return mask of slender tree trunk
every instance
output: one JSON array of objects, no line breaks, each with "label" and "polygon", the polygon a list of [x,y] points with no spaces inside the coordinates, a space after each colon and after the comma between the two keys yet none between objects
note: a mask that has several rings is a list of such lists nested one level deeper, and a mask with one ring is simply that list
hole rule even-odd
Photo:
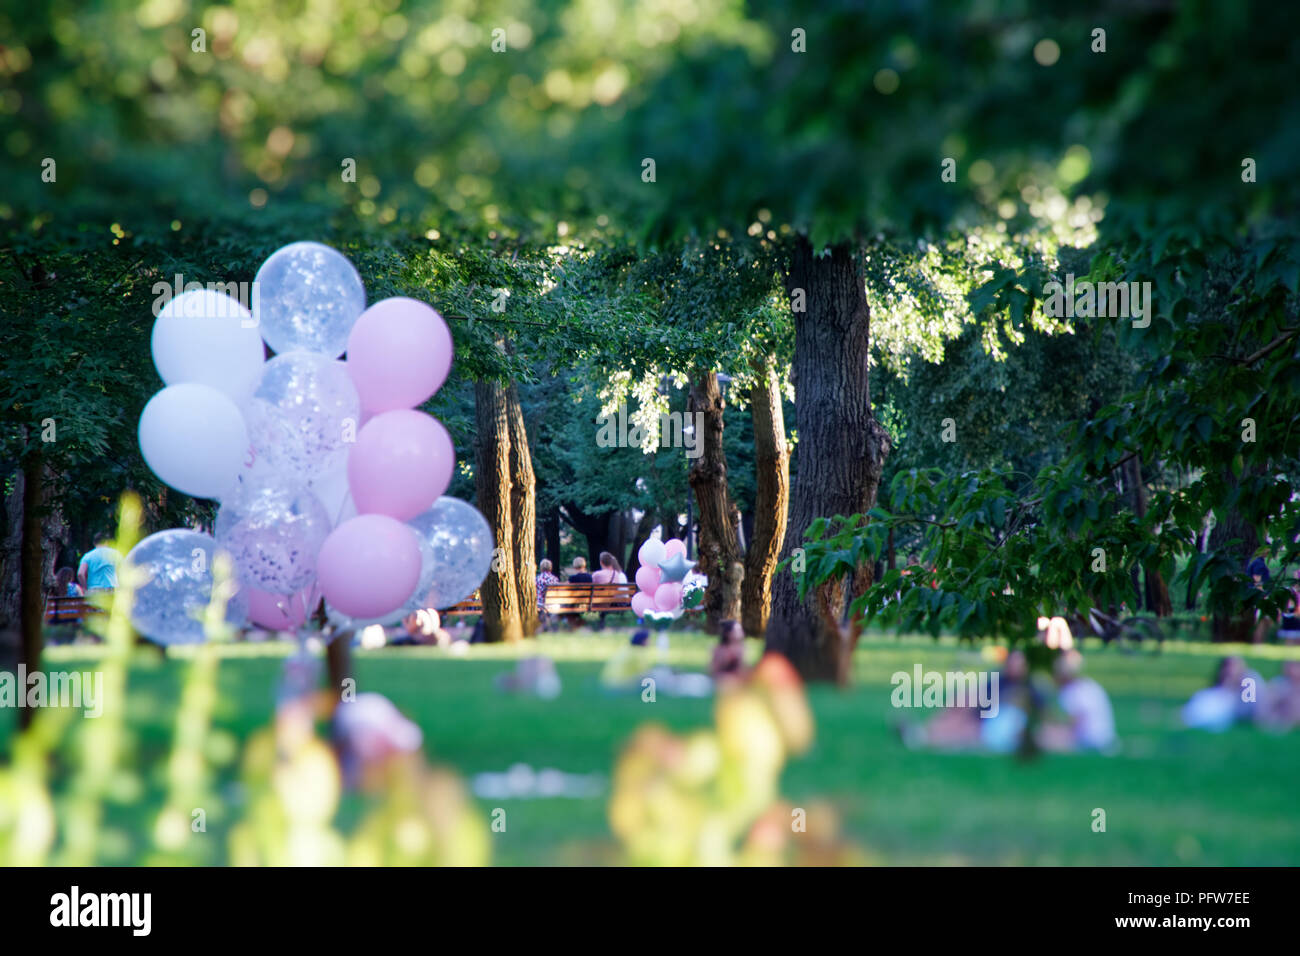
[{"label": "slender tree trunk", "polygon": [[475,476],[478,505],[492,529],[496,546],[493,564],[481,588],[484,627],[487,641],[513,641],[523,639],[523,630],[515,572],[514,556],[517,549],[512,519],[510,429],[506,390],[494,382],[477,382],[475,389],[477,439]]},{"label": "slender tree trunk", "polygon": [[775,368],[769,363],[758,369],[759,377],[751,391],[750,404],[754,436],[756,487],[753,525],[748,548],[745,554],[745,570],[742,588],[742,623],[746,634],[760,636],[766,632],[772,597],[772,578],[785,539],[789,492],[789,447],[786,440],[781,395]]},{"label": "slender tree trunk", "polygon": [[[806,237],[799,236],[793,249],[785,283],[795,312],[795,354],[793,367],[799,440],[796,452],[799,458],[782,558],[802,547],[806,531],[815,518],[863,513],[874,505],[883,464],[891,446],[888,435],[875,420],[870,407],[868,358],[869,346],[869,313],[860,263],[851,245],[841,243],[819,256]],[[774,577],[772,608],[767,631],[767,648],[785,654],[807,679],[847,681],[858,622],[845,634],[841,629],[847,595],[843,581],[830,581],[811,592],[807,601],[800,600],[793,570]],[[855,591],[871,583],[870,565],[856,576]],[[798,311],[801,299],[807,309]]]},{"label": "slender tree trunk", "polygon": [[554,567],[558,569],[560,565],[561,537],[561,528],[559,512],[557,508],[552,508],[547,514],[544,521],[546,548],[546,555],[552,562]]},{"label": "slender tree trunk", "polygon": [[[20,565],[21,569],[20,603],[21,625],[20,663],[24,664],[29,674],[41,669],[42,635],[45,599],[44,516],[43,457],[38,447],[28,458],[23,467],[24,484]],[[30,724],[34,714],[31,708],[21,708],[19,714],[21,728]]]},{"label": "slender tree trunk", "polygon": [[512,384],[506,391],[506,404],[509,426],[511,481],[511,508],[512,528],[516,549],[513,557],[515,577],[522,629],[525,636],[535,635],[539,625],[536,598],[536,499],[535,480],[525,423],[516,385]]},{"label": "slender tree trunk", "polygon": [[730,498],[727,486],[727,468],[723,444],[724,424],[724,404],[715,371],[697,373],[691,385],[688,413],[701,416],[702,434],[696,436],[700,453],[690,464],[688,476],[699,512],[698,570],[708,576],[709,581],[703,600],[703,608],[710,630],[716,630],[718,623],[725,619],[739,619],[741,606],[740,581],[743,571],[738,572],[732,567],[741,561],[738,534],[739,512]]},{"label": "slender tree trunk", "polygon": [[12,474],[11,492],[4,499],[3,525],[0,529],[3,533],[0,537],[0,629],[10,629],[17,636],[21,627],[21,562],[23,523],[24,478],[22,468],[17,468]]},{"label": "slender tree trunk", "polygon": [[[1143,589],[1138,593],[1144,598],[1146,609],[1153,612],[1159,617],[1169,617],[1172,613],[1172,606],[1167,585],[1157,568],[1151,563],[1143,568]],[[1124,469],[1133,510],[1139,519],[1145,518],[1148,510],[1149,501],[1144,479],[1141,457],[1137,456],[1127,462]]]},{"label": "slender tree trunk", "polygon": [[630,581],[634,581],[636,573],[639,568],[639,551],[644,542],[649,539],[656,523],[656,512],[652,509],[647,509],[642,515],[635,528],[626,568],[626,572]]},{"label": "slender tree trunk", "polygon": [[[1259,539],[1255,528],[1242,515],[1239,509],[1232,507],[1220,516],[1211,532],[1208,544],[1209,551],[1225,551],[1230,555],[1239,570],[1244,571],[1259,545]],[[1251,641],[1255,623],[1252,616],[1241,612],[1227,614],[1219,608],[1212,615],[1212,640],[1247,643]],[[1239,483],[1230,471],[1226,471],[1225,478],[1229,485],[1234,487]],[[1230,545],[1236,539],[1236,545]]]}]

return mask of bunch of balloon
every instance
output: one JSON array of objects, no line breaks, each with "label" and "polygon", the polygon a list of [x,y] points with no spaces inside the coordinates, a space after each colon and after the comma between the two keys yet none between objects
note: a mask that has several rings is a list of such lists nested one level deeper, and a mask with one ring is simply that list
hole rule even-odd
[{"label": "bunch of balloon", "polygon": [[636,576],[638,591],[631,600],[632,611],[639,617],[661,622],[680,617],[683,611],[684,579],[694,565],[687,559],[685,543],[680,539],[672,538],[666,542],[652,537],[643,544],[638,552],[639,566]]},{"label": "bunch of balloon", "polygon": [[[219,547],[231,556],[241,586],[227,613],[231,622],[294,632],[303,626],[323,596],[333,615],[350,621],[399,620],[406,608],[447,606],[472,593],[489,569],[493,544],[487,522],[469,504],[441,497],[450,482],[456,456],[450,437],[439,421],[413,408],[429,399],[446,380],[454,356],[450,332],[436,310],[409,298],[389,298],[368,307],[360,275],[344,255],[316,242],[296,242],[274,252],[256,273],[251,311],[232,298],[207,289],[187,290],[164,305],[153,327],[152,354],[165,386],[147,405],[140,419],[139,442],[146,464],[165,484],[192,496],[220,501],[214,537],[177,539],[199,533],[174,529],[143,540],[126,559],[147,567],[151,577],[136,596],[135,626],[161,644],[202,640],[202,630],[188,625],[212,583],[205,548]],[[166,616],[146,613],[157,602],[167,603]],[[177,594],[177,581],[189,581],[187,592]]]}]

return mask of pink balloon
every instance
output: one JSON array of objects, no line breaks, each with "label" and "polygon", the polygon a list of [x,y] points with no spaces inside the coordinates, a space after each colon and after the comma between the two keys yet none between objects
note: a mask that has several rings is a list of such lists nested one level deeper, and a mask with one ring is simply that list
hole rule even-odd
[{"label": "pink balloon", "polygon": [[634,614],[638,617],[644,617],[646,613],[655,609],[655,604],[650,595],[644,592],[638,592],[631,598],[631,607]]},{"label": "pink balloon", "polygon": [[294,631],[304,623],[308,612],[309,588],[291,595],[273,594],[256,588],[247,587],[240,589],[248,595],[250,620],[257,625],[272,630]]},{"label": "pink balloon", "polygon": [[656,568],[666,559],[667,555],[664,543],[657,538],[650,538],[645,541],[638,552],[639,564]]},{"label": "pink balloon", "polygon": [[389,516],[376,514],[364,514],[341,523],[322,544],[317,561],[318,585],[331,607],[351,617],[361,619],[379,618],[399,608],[415,591],[420,575],[422,559],[418,536],[412,528]]},{"label": "pink balloon", "polygon": [[440,422],[425,413],[411,410],[395,410],[378,414],[360,429],[348,460],[348,477],[351,494],[359,514],[382,514],[404,521],[415,517],[430,508],[449,486],[455,461],[455,452],[450,436]]},{"label": "pink balloon", "polygon": [[680,583],[672,582],[660,584],[655,593],[655,604],[658,609],[668,611],[675,609],[681,604],[683,587]]},{"label": "pink balloon", "polygon": [[414,408],[432,396],[446,379],[453,360],[453,340],[446,323],[436,311],[424,303],[406,297],[394,297],[375,303],[358,318],[349,336],[347,350],[347,365],[365,410],[375,412]]},{"label": "pink balloon", "polygon": [[640,590],[649,594],[653,594],[660,583],[662,571],[655,567],[643,565],[637,569],[635,577],[636,584]]},{"label": "pink balloon", "polygon": [[686,546],[684,540],[677,538],[669,538],[665,543],[666,558],[670,558],[679,554],[685,557],[686,553]]}]

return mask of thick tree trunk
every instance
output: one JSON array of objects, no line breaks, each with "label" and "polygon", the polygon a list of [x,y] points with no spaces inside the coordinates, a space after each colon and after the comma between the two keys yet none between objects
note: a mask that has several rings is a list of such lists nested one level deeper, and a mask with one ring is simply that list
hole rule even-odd
[{"label": "thick tree trunk", "polygon": [[785,539],[789,492],[789,447],[786,440],[781,395],[775,368],[769,364],[757,370],[759,377],[751,392],[750,401],[754,438],[756,485],[753,528],[745,557],[744,578],[742,586],[742,623],[746,634],[761,636],[766,632],[772,597],[772,578]]},{"label": "thick tree trunk", "polygon": [[569,503],[564,506],[564,513],[570,525],[586,538],[588,557],[588,570],[591,571],[599,568],[599,555],[602,551],[609,550],[610,519],[613,512],[607,511],[596,513],[587,513],[576,505]]},{"label": "thick tree trunk", "polygon": [[516,547],[513,555],[514,571],[522,629],[525,636],[535,635],[539,625],[536,598],[536,500],[535,479],[526,427],[516,385],[512,384],[506,391],[506,403],[509,426],[511,481],[511,507],[512,529]]},{"label": "thick tree trunk", "polygon": [[[868,375],[869,315],[862,272],[853,248],[846,243],[831,248],[826,255],[817,255],[807,237],[797,238],[785,282],[794,306],[803,298],[807,310],[795,312],[795,354],[793,367],[798,429],[798,464],[782,558],[803,546],[805,533],[815,518],[863,513],[874,505],[883,463],[890,450],[890,439],[871,413]],[[857,622],[845,634],[841,629],[848,594],[842,581],[827,582],[800,601],[794,571],[785,571],[774,577],[772,609],[767,630],[767,648],[785,654],[807,679],[847,682]],[[870,583],[871,569],[868,565],[853,584],[856,591]]]},{"label": "thick tree trunk", "polygon": [[[43,457],[38,449],[30,455],[23,467],[24,485],[20,565],[21,577],[20,619],[21,623],[20,663],[24,664],[29,674],[41,669],[42,635],[44,615],[46,570],[43,521],[44,490],[43,475]],[[32,708],[23,708],[19,710],[20,726],[25,727],[29,725],[34,715]]]},{"label": "thick tree trunk", "polygon": [[688,476],[698,509],[699,531],[697,569],[709,578],[702,605],[710,631],[715,631],[720,620],[740,618],[741,601],[739,573],[732,567],[740,562],[738,530],[739,512],[730,498],[727,486],[727,468],[723,444],[724,422],[724,403],[715,372],[698,372],[692,381],[687,411],[702,424],[702,434],[696,436],[700,453],[690,464]]},{"label": "thick tree trunk", "polygon": [[475,477],[478,505],[492,529],[496,546],[493,564],[481,588],[485,634],[487,641],[513,641],[522,639],[523,632],[514,562],[517,549],[513,527],[511,500],[511,464],[509,416],[505,389],[493,382],[477,382],[475,388],[477,438]]}]

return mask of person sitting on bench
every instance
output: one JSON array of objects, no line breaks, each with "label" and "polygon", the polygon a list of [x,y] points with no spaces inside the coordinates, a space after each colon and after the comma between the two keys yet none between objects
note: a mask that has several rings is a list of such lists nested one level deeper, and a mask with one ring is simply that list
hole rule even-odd
[{"label": "person sitting on bench", "polygon": [[587,571],[586,559],[580,556],[573,558],[572,570],[567,574],[567,583],[593,583],[593,575]]}]

